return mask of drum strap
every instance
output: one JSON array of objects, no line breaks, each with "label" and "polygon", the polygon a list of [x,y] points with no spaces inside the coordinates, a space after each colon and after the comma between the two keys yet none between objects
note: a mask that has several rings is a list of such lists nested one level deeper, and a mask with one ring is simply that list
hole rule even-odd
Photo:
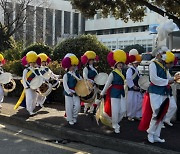
[{"label": "drum strap", "polygon": [[79,78],[74,74],[71,72],[67,72],[70,74],[78,81],[81,79]]},{"label": "drum strap", "polygon": [[162,65],[164,64],[162,64],[156,60],[153,61],[160,66],[166,73],[167,75],[167,71],[166,68]]},{"label": "drum strap", "polygon": [[121,72],[117,69],[112,70],[117,73],[123,80],[124,82],[125,80],[125,78],[123,74],[121,73],[123,72]]},{"label": "drum strap", "polygon": [[[35,76],[39,76],[32,68],[28,68],[32,71],[33,74],[34,72]],[[39,72],[40,75],[44,80],[46,80],[43,75],[42,75],[40,71]]]}]

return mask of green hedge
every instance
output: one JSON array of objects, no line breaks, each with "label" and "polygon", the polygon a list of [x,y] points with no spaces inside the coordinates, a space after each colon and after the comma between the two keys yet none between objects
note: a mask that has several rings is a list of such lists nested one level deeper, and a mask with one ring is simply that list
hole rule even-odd
[{"label": "green hedge", "polygon": [[61,61],[64,56],[68,53],[73,53],[79,58],[88,50],[96,52],[96,53],[100,58],[100,60],[98,64],[98,68],[97,68],[99,72],[108,72],[110,69],[107,62],[107,54],[109,53],[109,49],[105,46],[99,41],[97,40],[96,36],[92,35],[82,35],[75,38],[70,38],[63,41],[56,46],[53,53],[53,59],[56,60]]},{"label": "green hedge", "polygon": [[9,72],[18,76],[22,76],[24,67],[22,66],[21,61],[22,60],[16,60],[12,61],[7,61],[5,65],[3,67],[4,71]]},{"label": "green hedge", "polygon": [[132,49],[137,49],[137,50],[139,53],[140,54],[147,52],[146,51],[144,47],[138,44],[134,44],[136,45],[131,45],[124,48],[124,51],[127,52],[128,52]]},{"label": "green hedge", "polygon": [[26,55],[26,53],[30,51],[35,51],[38,55],[40,53],[44,53],[48,55],[50,58],[52,55],[52,51],[54,50],[50,47],[42,43],[34,43],[36,44],[32,44],[29,46],[23,51],[21,57],[22,55],[22,57]]}]

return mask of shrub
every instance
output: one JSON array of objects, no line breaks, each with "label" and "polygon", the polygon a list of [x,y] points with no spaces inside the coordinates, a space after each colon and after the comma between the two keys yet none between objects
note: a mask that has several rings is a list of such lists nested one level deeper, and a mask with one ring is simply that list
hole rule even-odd
[{"label": "shrub", "polygon": [[49,64],[49,69],[50,67],[51,71],[54,71],[52,72],[58,75],[61,74],[59,75],[63,74],[64,69],[61,68],[63,67],[61,67],[59,62],[58,61],[54,61]]},{"label": "shrub", "polygon": [[19,42],[15,44],[17,45],[15,47],[11,49],[5,50],[3,54],[5,58],[7,61],[20,60],[21,58],[21,54],[23,50],[23,44]]},{"label": "shrub", "polygon": [[132,49],[137,49],[137,50],[139,53],[140,54],[147,52],[146,51],[144,47],[138,44],[134,44],[136,45],[131,45],[124,48],[124,51],[127,52],[128,52]]},{"label": "shrub", "polygon": [[56,60],[61,61],[64,56],[68,53],[74,53],[79,59],[87,50],[95,51],[96,53],[100,58],[100,60],[98,64],[98,71],[101,72],[106,72],[108,71],[110,67],[108,66],[107,59],[107,55],[109,51],[109,49],[101,43],[101,42],[97,40],[96,36],[92,35],[82,35],[75,38],[70,38],[63,41],[56,46],[53,53],[53,59]]},{"label": "shrub", "polygon": [[50,58],[52,55],[52,50],[54,50],[50,47],[44,44],[40,43],[34,43],[36,44],[32,44],[25,49],[22,53],[22,57],[26,55],[26,53],[30,51],[35,51],[38,55],[40,53],[44,53],[48,55]]},{"label": "shrub", "polygon": [[7,61],[7,62],[3,67],[6,72],[9,72],[18,76],[22,76],[24,67],[22,66],[21,61],[22,60],[16,60],[12,61]]}]

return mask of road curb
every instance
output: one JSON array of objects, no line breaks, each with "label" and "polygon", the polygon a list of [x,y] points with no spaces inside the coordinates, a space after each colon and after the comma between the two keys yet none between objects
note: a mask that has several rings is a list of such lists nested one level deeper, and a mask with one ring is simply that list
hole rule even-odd
[{"label": "road curb", "polygon": [[25,120],[25,119],[19,117],[11,116],[3,114],[0,114],[0,121],[6,123],[18,126],[24,128],[43,133],[53,136],[57,138],[62,138],[80,142],[94,146],[102,148],[107,148],[113,150],[130,154],[138,153],[139,154],[145,154],[143,153],[150,154],[158,154],[162,153],[169,154],[177,154],[180,152],[176,152],[149,145],[145,145],[145,144],[128,141],[123,140],[94,133],[80,130],[70,128],[66,128],[62,126],[52,125],[52,124],[36,121]]}]

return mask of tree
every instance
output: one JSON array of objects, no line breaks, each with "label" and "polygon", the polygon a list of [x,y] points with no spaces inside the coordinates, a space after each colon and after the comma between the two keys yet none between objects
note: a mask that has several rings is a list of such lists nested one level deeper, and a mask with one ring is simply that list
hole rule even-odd
[{"label": "tree", "polygon": [[127,52],[128,52],[132,49],[137,49],[137,50],[139,53],[140,54],[147,52],[146,51],[144,47],[138,44],[134,44],[136,45],[131,45],[124,48],[124,51]]},{"label": "tree", "polygon": [[87,34],[89,35],[82,35],[75,38],[70,38],[63,41],[56,46],[53,53],[54,58],[52,59],[56,60],[61,61],[64,56],[68,53],[73,53],[80,59],[83,54],[87,51],[94,51],[98,55],[100,59],[98,65],[98,71],[100,71],[107,72],[110,67],[109,67],[106,58],[107,60],[107,55],[109,51],[109,49],[100,42],[97,40],[96,36]]},{"label": "tree", "polygon": [[[20,35],[20,30],[23,34],[24,33],[23,28],[24,23],[26,22],[28,17],[33,17],[32,12],[34,14],[36,10],[34,8],[30,10],[29,11],[29,7],[32,7],[33,3],[34,4],[38,7],[46,4],[46,0],[0,0],[0,12],[2,12],[1,16],[4,16],[4,21],[0,21],[0,32],[3,31],[5,31],[6,32],[3,38],[1,38],[2,40],[0,43],[3,42],[8,42],[11,36],[12,36],[16,33]],[[9,47],[8,45],[6,49],[10,48]],[[22,36],[18,36],[21,38],[22,40]],[[32,21],[31,24],[32,26]],[[31,13],[29,13],[30,11]],[[1,47],[1,43],[0,45]]]},{"label": "tree", "polygon": [[92,17],[98,12],[96,11],[101,11],[102,15],[106,17],[111,13],[116,18],[120,18],[126,22],[130,19],[135,22],[138,21],[142,21],[144,16],[146,15],[145,13],[145,9],[148,8],[153,11],[163,16],[165,15],[169,17],[171,19],[173,19],[174,23],[176,23],[179,28],[180,26],[180,10],[179,8],[180,4],[180,0],[98,0],[89,0],[88,2],[85,0],[71,0],[72,4],[78,9],[87,17]]},{"label": "tree", "polygon": [[7,34],[7,30],[5,29],[1,23],[0,24],[0,51],[3,51],[7,49],[13,48],[15,46],[15,42],[13,38],[11,37],[10,36],[7,40],[6,38]]}]

